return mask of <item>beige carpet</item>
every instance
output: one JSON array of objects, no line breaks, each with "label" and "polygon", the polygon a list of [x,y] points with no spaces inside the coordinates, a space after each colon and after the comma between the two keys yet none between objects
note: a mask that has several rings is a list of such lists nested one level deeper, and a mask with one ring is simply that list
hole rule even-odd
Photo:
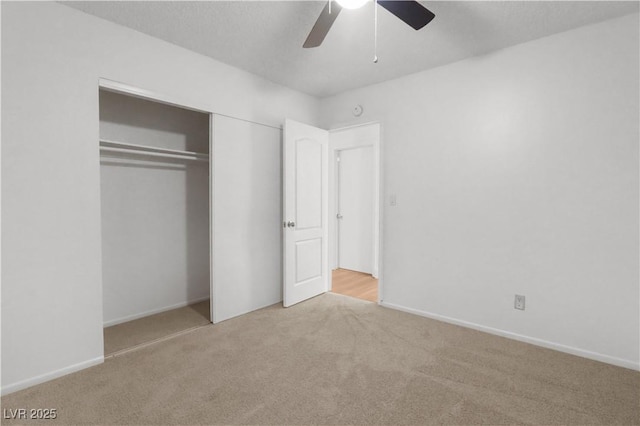
[{"label": "beige carpet", "polygon": [[45,424],[536,424],[640,424],[640,373],[380,307],[375,304],[329,293],[287,309],[274,306],[109,359],[106,363],[2,398],[3,408],[57,408],[58,418]]},{"label": "beige carpet", "polygon": [[113,326],[104,329],[104,350],[105,356],[168,336],[179,332],[210,323],[209,300],[199,303],[149,316]]}]

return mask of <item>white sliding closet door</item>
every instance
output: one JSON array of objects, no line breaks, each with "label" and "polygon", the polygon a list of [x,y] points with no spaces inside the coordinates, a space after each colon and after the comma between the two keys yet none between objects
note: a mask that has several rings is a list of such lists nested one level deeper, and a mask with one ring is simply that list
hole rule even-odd
[{"label": "white sliding closet door", "polygon": [[214,262],[213,299],[215,307],[215,323],[282,301],[281,230],[282,203],[281,174],[281,129],[274,128],[224,116],[214,115],[213,128],[214,190],[213,195],[214,217]]}]

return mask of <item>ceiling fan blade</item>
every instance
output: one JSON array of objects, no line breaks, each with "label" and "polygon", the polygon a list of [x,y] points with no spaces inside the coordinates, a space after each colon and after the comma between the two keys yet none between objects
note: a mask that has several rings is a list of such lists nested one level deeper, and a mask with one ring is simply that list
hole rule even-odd
[{"label": "ceiling fan blade", "polygon": [[378,4],[383,7],[417,31],[429,23],[435,16],[434,14],[423,6],[417,1],[382,0],[378,0]]},{"label": "ceiling fan blade", "polygon": [[[311,48],[320,46],[341,10],[342,8],[335,0],[331,5],[328,1],[303,45],[304,48]],[[331,13],[329,13],[329,9],[331,9]]]}]

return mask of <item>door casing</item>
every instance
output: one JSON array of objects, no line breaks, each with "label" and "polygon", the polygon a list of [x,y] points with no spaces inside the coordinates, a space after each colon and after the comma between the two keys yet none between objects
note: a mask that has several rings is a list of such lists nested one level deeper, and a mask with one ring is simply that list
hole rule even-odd
[{"label": "door casing", "polygon": [[373,147],[374,188],[374,231],[373,242],[374,248],[373,271],[372,275],[378,279],[378,303],[383,302],[383,266],[381,261],[383,244],[382,237],[383,197],[381,184],[383,172],[382,167],[382,152],[381,148],[382,142],[382,126],[378,121],[360,124],[333,129],[329,131],[329,244],[329,284],[328,291],[332,289],[331,271],[338,266],[337,251],[338,238],[337,213],[337,199],[338,195],[336,159],[339,151],[349,149],[369,146]]}]

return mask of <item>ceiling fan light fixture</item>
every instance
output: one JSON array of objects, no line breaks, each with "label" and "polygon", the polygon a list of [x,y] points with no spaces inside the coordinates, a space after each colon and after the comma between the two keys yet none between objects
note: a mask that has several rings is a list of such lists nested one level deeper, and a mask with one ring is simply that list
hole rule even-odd
[{"label": "ceiling fan light fixture", "polygon": [[[304,48],[314,48],[321,45],[326,36],[340,12],[343,8],[352,9],[358,8],[363,6],[372,0],[332,0],[328,0],[303,45]],[[415,30],[419,30],[431,21],[436,15],[420,4],[419,0],[375,0],[375,6],[379,5],[387,10]],[[374,22],[377,28],[377,6],[375,10]],[[337,1],[338,5],[332,10],[333,1]],[[377,62],[377,56],[375,56],[374,62]]]},{"label": "ceiling fan light fixture", "polygon": [[342,7],[346,9],[357,9],[361,7],[370,0],[336,0],[338,4]]}]

